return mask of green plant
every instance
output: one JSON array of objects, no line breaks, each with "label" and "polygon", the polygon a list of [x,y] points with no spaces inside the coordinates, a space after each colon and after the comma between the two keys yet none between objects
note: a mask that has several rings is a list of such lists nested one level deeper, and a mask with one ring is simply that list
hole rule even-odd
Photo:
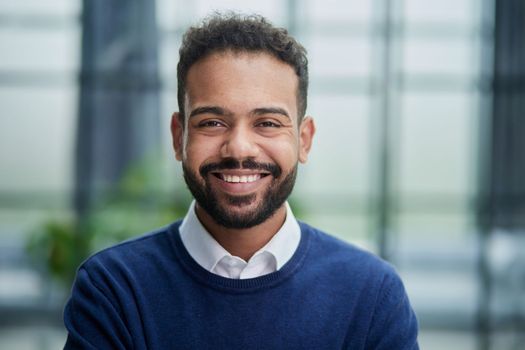
[{"label": "green plant", "polygon": [[160,188],[157,184],[162,183],[159,172],[154,169],[160,169],[159,162],[152,158],[148,158],[131,166],[113,192],[102,198],[94,208],[82,217],[66,220],[50,219],[32,233],[27,243],[27,249],[37,266],[44,267],[47,272],[67,288],[71,286],[78,267],[89,255],[104,248],[166,224],[184,215],[191,200],[190,194],[185,188],[181,181],[175,192]]},{"label": "green plant", "polygon": [[27,245],[28,250],[35,261],[42,262],[50,274],[67,284],[74,279],[75,272],[77,267],[85,257],[89,254],[90,246],[90,237],[80,232],[81,230],[75,223],[68,221],[57,221],[53,220],[44,224],[43,228],[31,235]]}]

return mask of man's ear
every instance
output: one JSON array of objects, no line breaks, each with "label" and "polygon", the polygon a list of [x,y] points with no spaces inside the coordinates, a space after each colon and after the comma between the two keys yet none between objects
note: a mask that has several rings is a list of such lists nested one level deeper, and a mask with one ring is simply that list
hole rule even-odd
[{"label": "man's ear", "polygon": [[316,130],[314,121],[312,117],[306,116],[302,121],[299,130],[299,161],[302,163],[306,163],[311,148],[314,135]]},{"label": "man's ear", "polygon": [[171,125],[172,142],[175,154],[177,160],[181,161],[183,157],[183,141],[184,127],[180,118],[180,112],[176,112],[172,114]]}]

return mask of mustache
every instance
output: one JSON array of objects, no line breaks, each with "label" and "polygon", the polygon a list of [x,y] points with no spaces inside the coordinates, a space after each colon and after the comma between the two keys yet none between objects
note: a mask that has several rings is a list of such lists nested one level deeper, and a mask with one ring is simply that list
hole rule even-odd
[{"label": "mustache", "polygon": [[278,178],[281,175],[282,171],[278,165],[270,163],[260,163],[255,161],[251,159],[247,159],[242,161],[232,158],[227,158],[219,162],[206,164],[200,167],[199,170],[201,176],[205,178],[208,173],[221,170],[244,169],[256,170],[260,170],[269,172],[274,178]]}]

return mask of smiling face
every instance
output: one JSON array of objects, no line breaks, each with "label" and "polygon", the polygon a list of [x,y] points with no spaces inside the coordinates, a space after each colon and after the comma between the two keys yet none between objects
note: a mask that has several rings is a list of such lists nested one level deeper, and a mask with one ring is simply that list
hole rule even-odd
[{"label": "smiling face", "polygon": [[292,67],[265,53],[244,53],[222,52],[213,54],[195,63],[188,71],[185,101],[186,116],[180,119],[176,113],[172,120],[173,141],[177,159],[182,161],[185,179],[197,203],[197,211],[203,209],[217,224],[229,228],[249,228],[269,220],[277,210],[284,210],[283,203],[291,192],[295,181],[298,161],[306,162],[314,131],[312,118],[304,118],[298,126],[297,105],[297,91],[298,79]]}]

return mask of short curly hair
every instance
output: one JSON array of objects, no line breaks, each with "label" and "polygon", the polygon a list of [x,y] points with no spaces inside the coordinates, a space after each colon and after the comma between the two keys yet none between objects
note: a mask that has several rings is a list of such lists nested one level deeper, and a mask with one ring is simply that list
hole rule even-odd
[{"label": "short curly hair", "polygon": [[270,54],[294,68],[298,81],[297,101],[299,122],[304,117],[307,105],[308,75],[308,62],[305,48],[290,35],[286,29],[275,27],[263,17],[258,15],[245,16],[231,12],[226,14],[217,13],[205,19],[199,26],[191,27],[185,32],[179,52],[179,61],[177,67],[178,90],[177,94],[180,116],[184,120],[184,98],[186,91],[186,79],[190,67],[198,61],[213,53],[226,51],[241,52],[264,52]]}]

